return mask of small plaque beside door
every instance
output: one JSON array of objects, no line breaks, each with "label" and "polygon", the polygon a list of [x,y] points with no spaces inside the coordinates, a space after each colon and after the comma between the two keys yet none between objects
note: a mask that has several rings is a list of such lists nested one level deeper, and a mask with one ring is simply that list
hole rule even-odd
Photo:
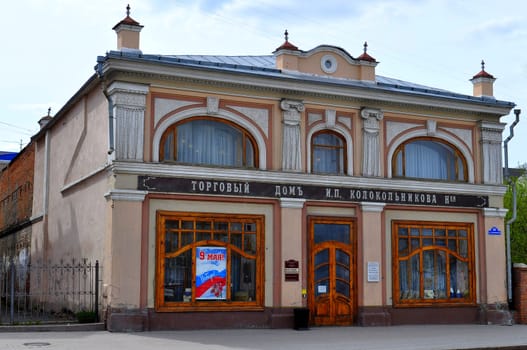
[{"label": "small plaque beside door", "polygon": [[284,264],[285,281],[299,281],[299,261],[291,259],[285,261]]}]

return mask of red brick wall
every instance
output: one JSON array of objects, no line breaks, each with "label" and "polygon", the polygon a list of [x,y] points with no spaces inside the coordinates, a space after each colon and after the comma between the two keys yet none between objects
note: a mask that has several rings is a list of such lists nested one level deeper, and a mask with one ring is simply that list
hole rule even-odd
[{"label": "red brick wall", "polygon": [[515,266],[513,270],[514,284],[514,301],[516,312],[516,322],[522,324],[527,324],[527,266],[523,267],[517,267]]},{"label": "red brick wall", "polygon": [[34,162],[34,144],[30,143],[9,165],[0,172],[0,234],[4,231],[28,220],[32,214],[33,186]]}]

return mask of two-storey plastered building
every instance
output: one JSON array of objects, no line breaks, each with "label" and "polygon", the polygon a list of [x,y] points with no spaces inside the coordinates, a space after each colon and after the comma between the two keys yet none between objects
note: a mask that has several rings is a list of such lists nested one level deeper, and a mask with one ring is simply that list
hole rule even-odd
[{"label": "two-storey plastered building", "polygon": [[291,327],[295,308],[308,308],[310,325],[385,325],[427,323],[508,323],[504,221],[501,146],[504,124],[500,121],[515,105],[493,97],[494,77],[483,69],[471,79],[475,94],[464,95],[376,75],[377,62],[360,42],[358,58],[339,47],[323,45],[307,50],[298,49],[288,39],[268,56],[151,55],[140,51],[139,38],[143,26],[128,15],[115,26],[119,48],[97,58],[95,73],[35,136],[34,222],[31,246],[31,256],[58,259],[76,255],[102,261],[102,301],[109,330],[146,330],[225,327]]}]

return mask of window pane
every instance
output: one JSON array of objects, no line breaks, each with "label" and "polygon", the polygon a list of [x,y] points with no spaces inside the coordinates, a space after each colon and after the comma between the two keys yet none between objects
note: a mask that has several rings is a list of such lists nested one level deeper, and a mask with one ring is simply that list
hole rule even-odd
[{"label": "window pane", "polygon": [[163,146],[164,158],[163,160],[167,161],[174,160],[174,137],[172,129],[165,139],[165,142]]},{"label": "window pane", "polygon": [[464,161],[458,157],[455,150],[448,144],[438,141],[416,139],[405,143],[395,155],[394,172],[395,176],[404,176],[413,178],[432,179],[454,181],[467,181],[464,177]]},{"label": "window pane", "polygon": [[191,250],[190,250],[174,258],[165,258],[165,269],[164,274],[165,278],[164,289],[164,297],[165,301],[190,301],[188,294],[185,296],[185,288],[191,288],[191,278],[192,274],[191,267],[192,263]]},{"label": "window pane", "polygon": [[411,241],[411,248],[412,248],[411,250],[412,252],[420,248],[420,240],[417,238],[412,238]]},{"label": "window pane", "polygon": [[404,176],[403,167],[403,153],[402,151],[398,151],[396,155],[396,163],[395,176]]},{"label": "window pane", "polygon": [[182,221],[182,229],[192,229],[193,231],[194,227],[194,221]]},{"label": "window pane", "polygon": [[466,258],[468,253],[468,244],[467,240],[464,240],[462,239],[458,241],[458,248],[459,248],[458,252],[461,256]]},{"label": "window pane", "polygon": [[196,224],[196,229],[201,230],[210,230],[211,228],[211,222],[209,221],[197,221]]},{"label": "window pane", "polygon": [[347,244],[351,243],[350,242],[350,229],[349,225],[339,224],[314,224],[314,239],[315,243],[320,243],[330,241],[335,241]]},{"label": "window pane", "polygon": [[448,242],[448,247],[451,251],[456,252],[457,250],[457,241],[454,239],[449,239]]},{"label": "window pane", "polygon": [[424,251],[423,254],[424,286],[424,299],[432,299],[434,296],[435,283],[434,268],[434,251]]},{"label": "window pane", "polygon": [[336,265],[336,277],[349,282],[350,275],[349,274],[349,268],[345,266],[341,265]]},{"label": "window pane", "polygon": [[452,298],[464,298],[469,296],[468,270],[468,263],[459,260],[452,256],[450,256],[450,287],[451,285],[450,296]]},{"label": "window pane", "polygon": [[214,229],[216,232],[221,231],[227,231],[229,226],[228,227],[228,222],[215,222],[214,225]]},{"label": "window pane", "polygon": [[315,270],[315,281],[318,281],[327,279],[329,276],[329,265],[324,265],[317,267]]},{"label": "window pane", "polygon": [[194,242],[194,233],[192,232],[182,232],[181,235],[181,245],[182,247],[192,243]]},{"label": "window pane", "polygon": [[231,259],[231,293],[233,301],[250,301],[255,300],[255,288],[256,266],[255,261],[247,259],[233,252]]},{"label": "window pane", "polygon": [[256,234],[251,233],[248,233],[244,234],[244,251],[250,253],[255,253],[256,249]]},{"label": "window pane", "polygon": [[399,277],[400,299],[420,299],[420,270],[419,255],[413,255],[409,261],[405,260],[399,262]]},{"label": "window pane", "polygon": [[231,232],[235,231],[233,232],[240,232],[242,231],[242,227],[243,227],[242,223],[237,222],[233,222],[232,224],[231,222],[231,228],[230,226]]},{"label": "window pane", "polygon": [[[187,121],[177,126],[177,160],[185,163],[243,167],[244,163],[248,166],[254,166],[253,155],[255,154],[250,141],[247,137],[246,154],[243,153],[243,142],[245,137],[242,131],[226,123],[218,121],[201,119]],[[252,158],[244,160],[248,155]]]},{"label": "window pane", "polygon": [[200,241],[211,240],[211,233],[209,232],[199,232],[195,235],[197,236],[196,241]]},{"label": "window pane", "polygon": [[178,248],[178,234],[176,233],[170,232],[166,232],[165,237],[165,253],[169,253],[177,250]]},{"label": "window pane", "polygon": [[404,227],[400,227],[398,230],[398,235],[401,236],[408,236],[408,228]]},{"label": "window pane", "polygon": [[350,258],[349,254],[339,249],[338,248],[335,252],[336,256],[336,262],[345,266],[349,266],[350,264]]},{"label": "window pane", "polygon": [[403,239],[399,239],[398,244],[399,256],[404,256],[408,255],[408,239],[406,238],[401,238]]},{"label": "window pane", "polygon": [[433,230],[430,228],[424,228],[422,231],[422,235],[425,236],[432,236],[433,234]]},{"label": "window pane", "polygon": [[228,234],[226,233],[215,233],[213,239],[217,241],[228,243],[229,241]]},{"label": "window pane", "polygon": [[316,135],[313,139],[312,154],[313,152],[312,161],[312,171],[315,173],[325,173],[342,174],[344,171],[344,143],[342,139],[333,133],[326,132]]},{"label": "window pane", "polygon": [[329,250],[327,249],[325,249],[315,254],[315,266],[317,266],[324,263],[328,263],[329,259]]},{"label": "window pane", "polygon": [[254,150],[253,146],[249,138],[246,138],[245,146],[246,148],[245,160],[246,162],[245,166],[248,167],[253,167],[255,166],[254,157],[255,157]]},{"label": "window pane", "polygon": [[349,282],[344,281],[340,280],[336,280],[336,292],[348,298],[350,297],[350,287]]},{"label": "window pane", "polygon": [[240,233],[231,233],[231,244],[235,246],[240,249],[242,249],[242,234]]}]

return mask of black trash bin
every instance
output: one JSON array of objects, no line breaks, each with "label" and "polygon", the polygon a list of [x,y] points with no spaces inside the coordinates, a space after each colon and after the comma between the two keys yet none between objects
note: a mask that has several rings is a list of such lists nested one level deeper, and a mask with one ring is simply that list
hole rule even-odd
[{"label": "black trash bin", "polygon": [[307,308],[295,308],[294,311],[294,329],[297,330],[308,330],[309,328],[309,309]]}]

